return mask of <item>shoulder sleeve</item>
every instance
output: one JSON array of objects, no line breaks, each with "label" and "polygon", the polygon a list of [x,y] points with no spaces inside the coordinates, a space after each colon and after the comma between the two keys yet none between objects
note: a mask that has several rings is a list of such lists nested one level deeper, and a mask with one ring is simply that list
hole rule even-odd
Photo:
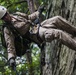
[{"label": "shoulder sleeve", "polygon": [[6,27],[4,29],[4,36],[7,48],[8,54],[8,59],[12,58],[10,57],[15,57],[16,55],[15,47],[14,42],[14,36],[12,32]]},{"label": "shoulder sleeve", "polygon": [[28,15],[24,13],[18,12],[16,12],[16,14],[27,19],[28,17]]}]

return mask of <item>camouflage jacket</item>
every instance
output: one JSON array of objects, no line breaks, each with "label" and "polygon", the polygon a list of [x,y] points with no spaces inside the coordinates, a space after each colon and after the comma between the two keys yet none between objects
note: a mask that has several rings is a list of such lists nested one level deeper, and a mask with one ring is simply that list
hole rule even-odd
[{"label": "camouflage jacket", "polygon": [[[16,12],[17,15],[11,15],[12,18],[12,21],[11,21],[13,26],[16,28],[17,31],[19,32],[23,37],[28,31],[31,32],[32,34],[29,35],[28,36],[30,36],[31,39],[34,40],[35,42],[39,43],[39,41],[38,40],[36,34],[38,32],[38,26],[37,25],[34,25],[34,23],[33,23],[34,20],[37,19],[39,15],[39,12],[38,11],[34,12],[33,14],[29,15],[20,12]],[[33,35],[32,35],[33,34]]]}]

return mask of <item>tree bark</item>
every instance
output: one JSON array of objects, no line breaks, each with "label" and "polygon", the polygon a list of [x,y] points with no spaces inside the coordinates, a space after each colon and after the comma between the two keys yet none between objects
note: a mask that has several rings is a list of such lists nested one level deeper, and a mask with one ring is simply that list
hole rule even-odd
[{"label": "tree bark", "polygon": [[32,62],[31,50],[29,50],[26,54],[27,59],[26,57],[28,64],[31,66],[28,67],[29,71],[28,74],[30,75],[34,75],[33,71]]},{"label": "tree bark", "polygon": [[[45,62],[44,60],[45,64],[43,67],[42,74],[43,75],[76,75],[76,64],[75,66],[76,62],[76,52],[71,49],[70,49],[67,47],[61,44],[61,42],[57,40],[54,40],[54,41],[50,43],[46,43],[45,50]],[[48,2],[48,7],[47,11],[48,9],[47,18],[51,18],[51,17],[59,15],[60,16],[61,16],[66,19],[71,23],[72,23],[72,25],[76,26],[76,0],[50,0],[46,1]]]},{"label": "tree bark", "polygon": [[36,12],[35,11],[35,9],[33,0],[27,0],[29,11],[30,9],[30,13]]},{"label": "tree bark", "polygon": [[[32,75],[34,75],[33,67],[31,66],[32,64],[32,60],[31,51],[32,53],[31,48],[29,52],[27,52],[26,56],[27,54],[27,60],[29,65],[30,65],[29,69],[29,73],[27,74]],[[28,6],[30,13],[36,12],[35,11],[35,9],[33,0],[27,0]]]}]

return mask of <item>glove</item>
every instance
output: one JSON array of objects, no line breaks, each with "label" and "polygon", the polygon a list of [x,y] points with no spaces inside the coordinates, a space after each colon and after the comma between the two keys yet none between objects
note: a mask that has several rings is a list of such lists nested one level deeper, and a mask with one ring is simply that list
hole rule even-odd
[{"label": "glove", "polygon": [[13,71],[16,66],[15,58],[13,57],[9,59],[9,65],[12,69]]},{"label": "glove", "polygon": [[39,19],[37,18],[34,22],[34,24],[39,24]]},{"label": "glove", "polygon": [[44,10],[44,7],[46,6],[42,5],[38,8],[38,10],[41,14]]}]

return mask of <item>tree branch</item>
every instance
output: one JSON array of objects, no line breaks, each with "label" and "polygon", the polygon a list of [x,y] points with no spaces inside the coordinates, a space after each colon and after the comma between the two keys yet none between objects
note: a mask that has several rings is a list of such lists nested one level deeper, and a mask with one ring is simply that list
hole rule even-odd
[{"label": "tree branch", "polygon": [[11,7],[13,5],[20,4],[28,1],[24,0],[22,1],[16,2],[13,4],[8,5],[7,8]]},{"label": "tree branch", "polygon": [[30,12],[31,13],[35,12],[34,4],[33,0],[27,0],[28,5]]}]

